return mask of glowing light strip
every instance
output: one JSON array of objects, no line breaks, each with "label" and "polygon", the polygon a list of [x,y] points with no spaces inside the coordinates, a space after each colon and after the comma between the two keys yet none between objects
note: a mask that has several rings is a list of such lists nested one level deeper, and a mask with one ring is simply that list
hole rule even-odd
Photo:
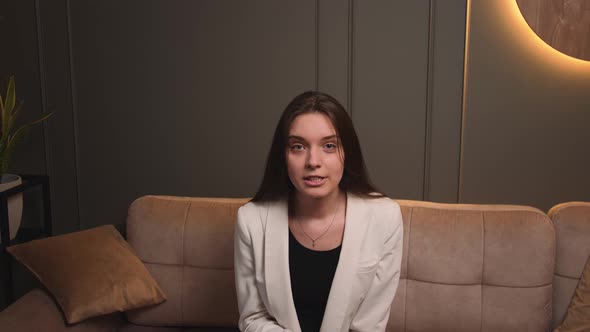
[{"label": "glowing light strip", "polygon": [[458,183],[457,203],[462,203],[463,178],[464,150],[464,135],[466,107],[466,103],[468,75],[469,46],[470,40],[471,4],[471,0],[467,0],[466,10],[465,31],[464,59],[463,76],[463,86],[462,97],[461,112],[460,147]]},{"label": "glowing light strip", "polygon": [[505,13],[509,13],[510,21],[510,25],[518,36],[522,36],[522,42],[528,47],[538,49],[544,56],[553,57],[555,61],[565,61],[578,64],[588,68],[590,68],[590,61],[588,61],[576,58],[563,53],[555,49],[540,38],[528,24],[521,11],[516,0],[504,0]]}]

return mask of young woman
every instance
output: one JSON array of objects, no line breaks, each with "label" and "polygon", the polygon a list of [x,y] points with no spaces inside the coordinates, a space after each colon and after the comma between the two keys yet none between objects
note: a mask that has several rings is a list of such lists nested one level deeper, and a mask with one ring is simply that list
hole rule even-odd
[{"label": "young woman", "polygon": [[235,279],[240,316],[239,327],[241,331],[384,331],[389,317],[390,308],[399,282],[403,237],[403,225],[399,205],[376,190],[370,181],[366,171],[358,139],[349,116],[339,102],[327,94],[310,91],[295,97],[283,112],[275,131],[262,182],[254,198],[238,210],[235,238]]}]

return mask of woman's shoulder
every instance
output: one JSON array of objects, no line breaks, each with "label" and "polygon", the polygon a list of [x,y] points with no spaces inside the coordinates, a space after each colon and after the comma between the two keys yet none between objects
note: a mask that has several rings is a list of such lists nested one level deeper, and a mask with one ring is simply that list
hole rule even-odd
[{"label": "woman's shoulder", "polygon": [[261,204],[260,202],[256,202],[250,201],[248,202],[240,207],[239,207],[238,211],[242,212],[243,213],[247,211],[250,211],[257,210]]},{"label": "woman's shoulder", "polygon": [[403,223],[402,218],[401,209],[399,203],[392,199],[386,196],[379,196],[381,197],[369,198],[364,199],[368,207],[373,211],[373,215],[375,216],[374,221],[381,225],[382,228],[390,229],[389,228],[395,229],[398,225]]},{"label": "woman's shoulder", "polygon": [[238,208],[237,214],[237,218],[236,227],[240,233],[251,233],[256,231],[261,223],[262,218],[260,217],[262,209],[261,210],[262,202],[253,202],[251,201]]},{"label": "woman's shoulder", "polygon": [[237,213],[238,215],[238,221],[245,224],[254,225],[260,225],[264,227],[268,216],[269,210],[274,204],[278,204],[281,202],[269,201],[250,201],[239,208]]},{"label": "woman's shoulder", "polygon": [[394,200],[390,198],[379,193],[375,193],[368,193],[370,194],[368,195],[372,197],[366,197],[364,198],[365,202],[375,208],[386,209],[400,209],[400,205]]},{"label": "woman's shoulder", "polygon": [[242,217],[242,219],[253,219],[250,217],[254,216],[258,216],[263,209],[266,203],[264,202],[255,202],[251,201],[241,206],[238,210],[238,217]]}]

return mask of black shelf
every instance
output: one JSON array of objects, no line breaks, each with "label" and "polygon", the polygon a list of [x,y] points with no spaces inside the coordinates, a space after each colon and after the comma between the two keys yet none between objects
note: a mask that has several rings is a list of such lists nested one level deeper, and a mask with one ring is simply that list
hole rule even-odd
[{"label": "black shelf", "polygon": [[[14,297],[12,267],[12,256],[7,252],[6,248],[13,245],[45,237],[52,236],[52,228],[51,207],[49,185],[49,177],[46,175],[19,175],[22,180],[21,184],[0,193],[0,225],[1,239],[0,248],[1,268],[0,268],[3,284],[5,299],[4,307],[8,306],[14,301]],[[14,239],[10,240],[10,236],[8,210],[8,198],[16,194],[41,186],[42,192],[44,216],[42,228],[20,227]]]}]

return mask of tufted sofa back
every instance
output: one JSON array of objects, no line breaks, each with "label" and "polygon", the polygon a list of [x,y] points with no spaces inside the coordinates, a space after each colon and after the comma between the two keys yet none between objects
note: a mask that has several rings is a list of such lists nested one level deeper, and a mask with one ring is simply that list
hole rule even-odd
[{"label": "tufted sofa back", "polygon": [[391,310],[387,331],[546,331],[551,322],[552,286],[555,256],[555,235],[551,220],[541,211],[531,207],[508,205],[481,205],[447,204],[400,200],[404,223],[404,249],[400,283]]},{"label": "tufted sofa back", "polygon": [[[388,331],[542,331],[549,327],[551,316],[552,287],[555,257],[555,234],[551,219],[535,208],[516,206],[441,204],[399,200],[404,218],[404,249],[400,284],[391,309]],[[162,326],[236,326],[238,318],[233,271],[233,234],[237,209],[249,199],[211,198],[194,198],[163,196],[144,196],[131,204],[127,221],[127,239],[169,299],[161,305],[127,312],[129,322],[141,325]]]},{"label": "tufted sofa back", "polygon": [[127,317],[130,322],[138,325],[161,326],[237,326],[238,316],[237,301],[235,291],[233,265],[233,240],[234,226],[238,208],[246,203],[249,199],[221,198],[197,198],[162,196],[144,196],[131,203],[127,220],[127,239],[154,278],[167,296],[168,300],[160,305],[128,312]]}]

